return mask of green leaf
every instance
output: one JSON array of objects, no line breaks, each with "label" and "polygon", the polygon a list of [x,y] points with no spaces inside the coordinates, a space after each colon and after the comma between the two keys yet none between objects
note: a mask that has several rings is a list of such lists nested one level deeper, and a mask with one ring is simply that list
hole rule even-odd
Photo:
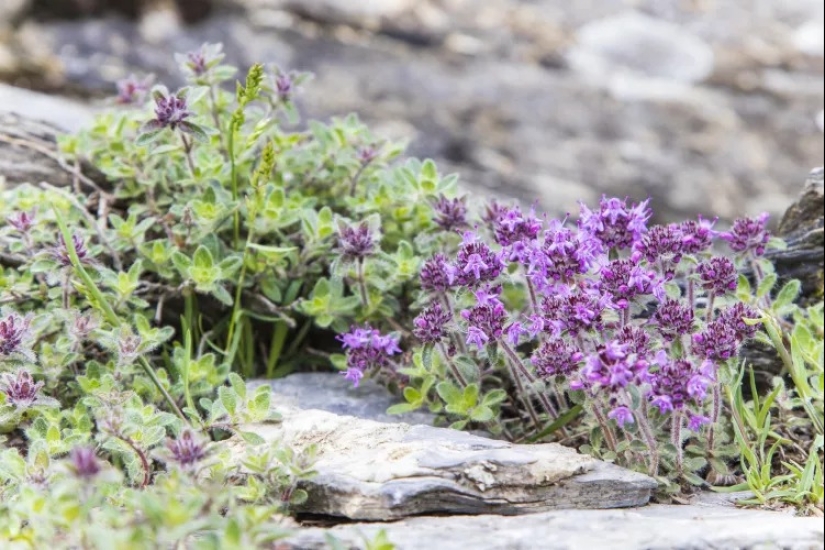
[{"label": "green leaf", "polygon": [[494,411],[490,408],[484,405],[477,407],[472,410],[470,416],[471,419],[477,422],[488,422],[494,418]]},{"label": "green leaf", "polygon": [[773,303],[773,306],[776,311],[780,311],[787,306],[793,304],[799,295],[801,290],[801,281],[794,279],[784,285],[777,295]]},{"label": "green leaf", "polygon": [[266,444],[266,440],[261,436],[256,433],[248,431],[237,431],[237,433],[247,444],[252,445],[262,445]]},{"label": "green leaf", "polygon": [[224,408],[230,416],[234,416],[237,410],[238,401],[237,396],[231,388],[222,385],[218,390],[219,398]]},{"label": "green leaf", "polygon": [[452,405],[460,403],[463,397],[463,392],[454,384],[448,381],[440,382],[436,387],[436,391],[443,401],[448,405]]},{"label": "green leaf", "polygon": [[774,273],[768,273],[759,284],[757,291],[757,297],[761,298],[767,296],[771,292],[775,285],[777,281],[777,275]]},{"label": "green leaf", "polygon": [[214,267],[214,260],[212,255],[208,248],[203,245],[199,246],[194,255],[194,266],[198,268],[207,269]]}]

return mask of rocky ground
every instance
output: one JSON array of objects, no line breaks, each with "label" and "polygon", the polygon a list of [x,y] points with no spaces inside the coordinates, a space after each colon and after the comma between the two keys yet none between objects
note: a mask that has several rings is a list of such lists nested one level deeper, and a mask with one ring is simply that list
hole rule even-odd
[{"label": "rocky ground", "polygon": [[593,202],[602,193],[653,198],[660,220],[705,213],[727,218],[766,210],[778,215],[789,205],[807,171],[823,162],[823,7],[817,0],[577,0],[392,0],[353,2],[338,0],[179,0],[176,7],[168,0],[3,0],[0,10],[0,81],[88,99],[109,94],[114,81],[133,71],[150,72],[174,86],[172,51],[191,50],[205,41],[222,41],[233,62],[245,65],[261,60],[315,72],[316,78],[303,95],[304,110],[316,118],[356,111],[389,136],[409,138],[413,154],[433,157],[449,169],[459,171],[467,188],[534,201],[558,214],[573,209],[578,198]]}]

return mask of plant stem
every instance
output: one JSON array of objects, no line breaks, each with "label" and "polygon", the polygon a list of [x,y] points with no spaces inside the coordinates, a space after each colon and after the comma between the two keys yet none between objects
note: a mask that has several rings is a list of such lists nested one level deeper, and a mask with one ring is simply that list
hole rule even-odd
[{"label": "plant stem", "polygon": [[366,285],[364,273],[365,269],[365,258],[359,258],[357,262],[357,283],[361,297],[362,303],[366,311],[368,312],[370,307],[369,300],[369,296]]},{"label": "plant stem", "polygon": [[671,412],[671,442],[674,446],[676,450],[676,462],[677,472],[681,475],[683,468],[682,430],[682,409],[678,409]]},{"label": "plant stem", "polygon": [[601,428],[608,446],[609,450],[615,453],[617,448],[616,438],[614,433],[606,418],[599,408],[600,403],[593,403],[592,407],[592,411],[597,421]]},{"label": "plant stem", "polygon": [[525,278],[526,281],[532,307],[533,314],[539,314],[539,308],[536,290],[534,285],[528,274]]},{"label": "plant stem", "polygon": [[[499,343],[518,371],[522,373],[522,374],[528,382],[532,383],[536,382],[536,378],[531,374],[529,370],[513,349],[504,341],[500,341]],[[542,392],[538,392],[538,398],[548,416],[552,419],[558,418],[558,412],[546,394]]]},{"label": "plant stem", "polygon": [[286,322],[280,321],[275,324],[268,357],[266,369],[267,379],[273,378],[275,370],[282,353],[286,340],[288,334],[289,328]]},{"label": "plant stem", "polygon": [[715,437],[715,427],[719,419],[721,408],[721,391],[717,380],[713,385],[711,418],[708,430],[707,440],[708,442],[708,452],[712,454],[714,449]]},{"label": "plant stem", "polygon": [[196,176],[196,174],[194,162],[192,158],[192,142],[189,141],[183,133],[179,133],[183,144],[188,167],[191,175],[194,179]]},{"label": "plant stem", "polygon": [[[115,327],[120,327],[122,322],[96,284],[81,263],[71,235],[60,212],[55,205],[51,205],[62,236],[66,244],[66,248],[73,266],[93,299],[92,304],[103,313],[108,322]],[[140,356],[137,360],[144,371],[175,413],[188,425],[189,421],[180,409],[175,401],[165,388],[152,367],[144,356]]]},{"label": "plant stem", "polygon": [[449,366],[453,374],[462,387],[467,387],[468,385],[467,381],[461,373],[457,366],[448,353],[443,343],[444,342],[439,342],[438,347],[443,356],[445,360]]},{"label": "plant stem", "polygon": [[647,403],[642,401],[641,414],[636,415],[638,424],[641,432],[649,448],[651,461],[649,473],[652,477],[658,475],[660,457],[659,457],[658,444],[651,428],[648,416],[648,408]]}]

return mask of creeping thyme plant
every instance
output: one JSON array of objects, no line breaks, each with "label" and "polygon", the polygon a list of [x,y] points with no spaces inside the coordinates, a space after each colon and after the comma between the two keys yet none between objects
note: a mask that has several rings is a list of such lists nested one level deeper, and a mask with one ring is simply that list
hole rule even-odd
[{"label": "creeping thyme plant", "polygon": [[[745,373],[737,352],[765,321],[773,342],[782,350],[796,389],[772,393],[767,408],[806,412],[810,422],[794,427],[810,435],[810,461],[784,460],[802,488],[821,478],[822,425],[821,348],[809,350],[822,331],[821,310],[791,310],[794,286],[772,298],[773,273],[762,257],[768,242],[764,218],[743,220],[724,233],[705,220],[650,227],[648,204],[605,198],[594,211],[583,205],[578,220],[556,220],[494,203],[476,220],[466,199],[457,196],[457,177],[440,175],[433,161],[400,161],[401,145],[381,141],[354,117],[302,124],[295,101],[308,76],[255,64],[238,84],[219,47],[208,45],[177,59],[190,85],[176,92],[134,76],[120,83],[114,105],[87,130],[60,140],[67,159],[76,161],[74,188],[26,185],[0,191],[0,539],[12,547],[158,547],[248,548],[265,546],[285,534],[280,518],[308,497],[299,484],[312,474],[312,456],[263,441],[245,426],[276,420],[267,386],[248,391],[243,378],[283,376],[296,369],[336,368],[355,385],[371,376],[404,395],[394,413],[426,407],[456,428],[477,428],[519,442],[562,441],[594,455],[657,475],[670,491],[746,474],[748,485],[767,499],[777,490],[758,476],[776,466],[774,449],[741,454],[751,437],[785,446],[787,433],[773,428],[762,402],[746,402],[735,386]],[[728,243],[734,259],[712,255],[713,242]],[[741,274],[745,265],[758,273],[756,293]],[[90,177],[79,161],[88,162],[106,177]],[[815,483],[800,499],[816,503]],[[808,331],[782,338],[794,323]],[[237,457],[241,440],[249,455]]]},{"label": "creeping thyme plant", "polygon": [[[738,220],[729,231],[717,231],[714,221],[701,220],[650,227],[648,202],[630,204],[625,200],[604,198],[594,211],[583,204],[577,221],[549,219],[521,209],[492,204],[478,224],[471,226],[461,202],[443,201],[436,205],[436,222],[464,235],[455,249],[435,254],[421,266],[421,313],[414,321],[413,335],[419,343],[411,365],[397,372],[408,380],[403,392],[406,402],[391,409],[398,414],[425,406],[451,420],[454,428],[477,426],[513,440],[533,442],[551,438],[580,445],[580,450],[658,476],[668,491],[680,491],[680,481],[700,487],[733,479],[731,461],[740,456],[743,434],[732,440],[725,394],[739,382],[745,367],[738,358],[741,345],[756,336],[775,276],[763,256],[771,240],[766,229],[767,216]],[[371,328],[358,327],[342,337],[348,358],[346,376],[357,384],[365,372],[389,370],[396,345]],[[802,401],[820,435],[822,413],[821,401]],[[744,270],[754,267],[759,275],[758,299],[753,298]],[[790,283],[779,300],[790,306],[798,283]],[[725,244],[729,257],[714,254],[714,245]],[[822,381],[805,378],[805,388]],[[812,460],[822,460],[815,447]]]}]

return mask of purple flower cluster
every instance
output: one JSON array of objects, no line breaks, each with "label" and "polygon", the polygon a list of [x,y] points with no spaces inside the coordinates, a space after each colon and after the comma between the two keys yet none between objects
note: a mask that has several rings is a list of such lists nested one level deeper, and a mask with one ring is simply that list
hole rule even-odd
[{"label": "purple flower cluster", "polygon": [[30,316],[22,317],[14,313],[10,313],[4,318],[0,318],[0,359],[9,359],[19,355],[28,358],[34,357],[27,343],[31,336],[31,322],[32,320]]},{"label": "purple flower cluster", "polygon": [[601,269],[600,273],[602,280],[602,290],[610,294],[612,302],[617,309],[624,310],[628,309],[633,301],[642,296],[653,295],[659,299],[663,299],[663,291],[662,282],[655,271],[644,267],[629,259],[619,259],[612,262]]},{"label": "purple flower cluster", "polygon": [[715,381],[715,366],[710,362],[706,361],[697,366],[693,362],[681,359],[676,360],[669,358],[665,352],[661,351],[657,356],[656,362],[658,366],[655,375],[651,377],[650,403],[659,410],[661,414],[684,409],[690,406],[697,410],[701,410],[701,406],[707,396],[709,389]]},{"label": "purple flower cluster", "polygon": [[338,251],[345,261],[360,261],[374,254],[377,249],[377,244],[372,230],[369,223],[364,222],[357,225],[340,224],[338,232]]},{"label": "purple flower cluster", "polygon": [[[70,267],[72,262],[68,247],[62,235],[59,233],[57,246],[51,252],[52,257],[56,260],[61,267]],[[92,257],[82,237],[75,233],[72,237],[72,242],[77,256],[81,263],[90,263]]]},{"label": "purple flower cluster", "polygon": [[581,214],[579,222],[580,229],[597,238],[607,247],[619,250],[628,249],[638,242],[647,230],[647,222],[651,215],[647,200],[628,208],[627,200],[603,197],[598,211],[592,211],[581,203]]},{"label": "purple flower cluster", "polygon": [[97,457],[95,450],[89,447],[76,447],[69,452],[69,467],[76,476],[81,479],[86,480],[92,479],[100,473],[102,469],[101,464]]},{"label": "purple flower cluster", "polygon": [[474,346],[481,350],[489,343],[499,341],[505,333],[505,327],[508,317],[506,308],[499,298],[501,290],[500,288],[492,289],[487,288],[476,292],[477,305],[470,309],[462,311],[461,315],[467,322],[469,326],[466,342],[468,346]]},{"label": "purple flower cluster", "polygon": [[177,439],[169,439],[165,445],[169,453],[171,461],[176,463],[186,470],[191,470],[195,468],[199,462],[203,460],[208,454],[207,450],[206,443],[198,438],[189,430],[184,430]]},{"label": "purple flower cluster", "polygon": [[37,401],[39,391],[44,386],[43,382],[36,382],[27,370],[21,369],[17,371],[16,376],[6,372],[0,380],[0,393],[6,394],[6,401],[12,405],[20,409],[25,409],[31,406]]},{"label": "purple flower cluster", "polygon": [[34,225],[36,218],[36,209],[29,212],[23,211],[13,213],[7,218],[7,222],[21,234],[27,234]]},{"label": "purple flower cluster", "polygon": [[424,343],[439,343],[444,339],[446,332],[446,325],[452,321],[452,315],[444,309],[440,302],[435,302],[432,306],[425,309],[414,321],[414,336]]},{"label": "purple flower cluster", "polygon": [[562,339],[546,340],[537,350],[532,357],[531,361],[538,374],[544,377],[554,377],[560,375],[569,376],[578,371],[584,359],[584,354],[575,346]]},{"label": "purple flower cluster", "polygon": [[730,259],[721,257],[715,257],[700,264],[697,269],[701,282],[703,288],[714,295],[723,295],[735,291],[737,287],[738,275],[735,265]]},{"label": "purple flower cluster", "polygon": [[433,205],[435,213],[435,222],[438,227],[447,232],[454,232],[468,227],[467,220],[468,209],[464,198],[450,199],[442,195],[438,199]]},{"label": "purple flower cluster", "polygon": [[185,133],[194,134],[204,132],[199,127],[187,120],[193,115],[188,106],[186,89],[183,89],[176,94],[167,94],[160,90],[156,90],[153,94],[155,105],[155,118],[145,123],[141,129],[141,133],[155,133],[167,128],[173,131],[178,130]]},{"label": "purple flower cluster", "polygon": [[687,334],[692,333],[695,328],[695,318],[694,309],[681,300],[668,298],[660,304],[653,316],[656,328],[666,341],[671,342]]},{"label": "purple flower cluster", "polygon": [[604,390],[615,393],[632,383],[643,384],[649,380],[649,365],[647,361],[630,352],[629,345],[614,340],[598,346],[595,352],[588,355],[584,366],[579,373],[579,378],[570,383],[573,389],[588,389],[593,392]]},{"label": "purple flower cluster", "polygon": [[143,79],[139,79],[135,75],[131,75],[124,79],[120,80],[116,83],[117,93],[115,101],[122,105],[136,105],[142,103],[150,90],[154,79],[151,75]]},{"label": "purple flower cluster", "polygon": [[455,274],[455,280],[459,285],[474,288],[486,283],[490,283],[498,279],[507,265],[502,252],[495,253],[486,243],[482,242],[477,234],[469,232],[464,235],[464,241],[458,252],[456,262],[452,269]]},{"label": "purple flower cluster", "polygon": [[746,324],[744,319],[755,319],[760,317],[759,313],[752,308],[741,303],[737,304],[723,310],[716,319],[709,323],[704,330],[694,335],[692,339],[693,351],[697,356],[713,361],[726,361],[738,355],[740,346],[743,342],[754,337],[757,331],[757,327]]},{"label": "purple flower cluster", "polygon": [[720,238],[728,243],[728,244],[733,251],[741,254],[751,254],[754,256],[763,256],[770,238],[770,234],[767,230],[767,223],[769,216],[766,212],[759,216],[755,218],[745,218],[736,220],[731,230],[720,234]]},{"label": "purple flower cluster", "polygon": [[357,387],[365,374],[372,369],[378,370],[389,367],[392,363],[391,358],[396,355],[401,353],[399,337],[391,335],[384,335],[379,331],[368,326],[354,327],[349,332],[338,337],[347,353],[347,370],[343,375]]}]

